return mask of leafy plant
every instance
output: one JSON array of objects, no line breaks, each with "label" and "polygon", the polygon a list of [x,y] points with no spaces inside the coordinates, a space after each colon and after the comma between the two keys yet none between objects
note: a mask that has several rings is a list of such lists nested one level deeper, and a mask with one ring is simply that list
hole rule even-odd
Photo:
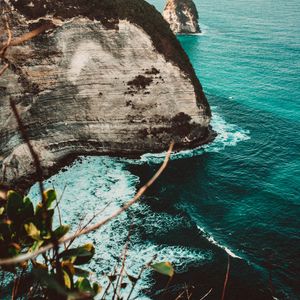
[{"label": "leafy plant", "polygon": [[[94,245],[89,243],[75,247],[71,247],[73,239],[61,249],[58,247],[59,241],[62,238],[69,232],[70,226],[61,224],[53,230],[53,218],[57,196],[55,190],[49,189],[43,192],[44,201],[37,204],[35,208],[29,197],[23,197],[18,193],[12,190],[8,191],[5,199],[0,199],[0,259],[16,258],[20,255],[37,251],[51,243],[55,245],[47,251],[36,257],[22,262],[6,266],[4,265],[0,266],[0,272],[8,272],[16,275],[19,271],[33,275],[25,277],[27,289],[26,291],[22,290],[22,296],[25,292],[29,299],[36,297],[42,297],[46,299],[93,299],[95,296],[103,291],[102,299],[112,296],[112,299],[120,299],[125,296],[129,299],[137,283],[140,279],[143,271],[148,267],[161,274],[168,276],[172,278],[174,274],[174,270],[170,262],[148,263],[141,271],[138,277],[131,276],[124,270],[126,255],[124,254],[122,266],[118,272],[117,268],[112,275],[108,275],[109,282],[106,288],[103,290],[101,285],[95,282],[90,279],[91,272],[84,267],[90,263],[95,253],[95,249]],[[130,283],[132,288],[126,293],[129,295],[121,295]],[[18,291],[13,289],[14,299]],[[125,276],[128,282],[124,282]]]},{"label": "leafy plant", "polygon": [[[0,258],[4,258],[15,257],[21,254],[35,251],[51,242],[54,243],[67,234],[70,228],[68,225],[61,225],[52,231],[54,210],[53,205],[57,197],[54,189],[49,189],[44,192],[45,201],[38,203],[35,209],[32,202],[29,197],[23,197],[15,191],[8,191],[6,199],[2,199],[0,203]],[[33,259],[28,262],[7,266],[2,266],[2,271],[16,273],[18,268],[25,270],[32,273],[39,283],[38,292],[50,298],[57,296],[61,298],[67,298],[71,295],[75,295],[86,298],[92,298],[101,291],[101,286],[95,282],[89,280],[90,272],[84,269],[78,267],[89,263],[95,252],[95,247],[91,244],[86,244],[72,249],[70,243],[61,253],[58,248],[47,252],[40,257]]]}]

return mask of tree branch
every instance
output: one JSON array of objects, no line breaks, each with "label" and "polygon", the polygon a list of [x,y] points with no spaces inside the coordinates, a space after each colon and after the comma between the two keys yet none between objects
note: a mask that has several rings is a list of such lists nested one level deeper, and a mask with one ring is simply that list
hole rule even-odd
[{"label": "tree branch", "polygon": [[224,283],[223,287],[222,296],[221,300],[224,300],[225,298],[225,294],[228,281],[230,268],[230,256],[228,255],[227,271],[226,272]]},{"label": "tree branch", "polygon": [[[125,211],[139,200],[140,198],[146,191],[157,179],[162,173],[165,169],[167,165],[172,151],[174,146],[174,142],[172,142],[166,155],[163,163],[158,170],[148,182],[142,187],[139,190],[133,198],[124,205],[124,206],[117,210],[108,217],[101,221],[79,232],[69,236],[64,237],[58,240],[58,244],[64,243],[69,241],[82,235],[87,234],[98,229],[112,220],[118,216]],[[34,252],[28,253],[11,258],[3,259],[0,260],[0,265],[5,265],[16,264],[33,258],[53,248],[55,244],[51,243],[45,246]]]}]

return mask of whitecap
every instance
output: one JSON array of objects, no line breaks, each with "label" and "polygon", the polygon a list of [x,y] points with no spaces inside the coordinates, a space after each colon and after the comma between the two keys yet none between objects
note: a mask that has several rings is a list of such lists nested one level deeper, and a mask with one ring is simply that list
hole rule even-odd
[{"label": "whitecap", "polygon": [[[132,223],[145,233],[142,240],[139,232],[132,232],[126,262],[126,270],[135,276],[142,266],[149,262],[153,256],[157,254],[157,261],[163,261],[167,260],[173,263],[176,272],[186,272],[191,265],[196,266],[204,263],[212,258],[212,254],[209,250],[197,249],[186,246],[158,244],[147,238],[154,235],[161,236],[183,225],[185,219],[181,216],[176,216],[163,212],[153,212],[147,203],[140,202],[95,232],[79,238],[74,245],[92,241],[96,247],[96,254],[89,266],[97,278],[101,278],[100,282],[105,285],[105,278],[100,274],[109,274],[120,257],[127,239],[128,231]],[[139,181],[139,177],[129,172],[126,167],[128,162],[142,164],[146,162],[159,163],[164,159],[165,153],[158,154],[145,154],[138,160],[130,160],[105,156],[99,157],[82,157],[71,166],[51,177],[45,183],[46,187],[54,187],[59,195],[63,195],[60,204],[63,222],[72,226],[72,231],[76,230],[79,223],[85,224],[95,213],[104,209],[102,213],[93,220],[92,224],[112,214],[126,202],[133,197],[136,192]],[[205,152],[219,152],[227,146],[235,146],[238,142],[249,139],[249,132],[226,122],[216,111],[213,107],[212,127],[217,131],[218,135],[213,143],[194,149],[173,153],[171,159],[177,159],[199,155]],[[147,270],[144,274],[137,290],[151,286],[151,271]],[[227,247],[221,245],[210,235],[206,233],[206,237],[213,243],[224,249],[231,257],[239,257]],[[34,185],[30,191],[30,195],[37,203],[39,196],[38,186]],[[56,212],[54,221],[56,226],[60,223]]]},{"label": "whitecap", "polygon": [[[212,255],[208,250],[197,249],[186,246],[157,243],[152,240],[154,235],[160,236],[168,234],[169,231],[179,229],[185,221],[183,217],[178,215],[171,215],[165,212],[153,212],[148,204],[139,202],[110,222],[96,231],[80,237],[74,242],[73,246],[89,242],[93,243],[97,249],[95,255],[88,268],[94,273],[93,278],[97,279],[105,287],[107,283],[107,278],[101,274],[111,274],[117,261],[120,261],[127,238],[129,228],[134,225],[130,238],[126,262],[126,270],[130,274],[136,276],[144,265],[150,262],[154,255],[157,255],[156,261],[170,261],[174,266],[176,272],[184,272],[191,266],[200,265],[211,259]],[[54,187],[62,199],[59,206],[64,224],[70,224],[73,232],[77,229],[80,222],[84,224],[99,211],[105,210],[93,220],[92,224],[109,216],[135,195],[139,181],[139,178],[131,173],[126,169],[127,164],[120,159],[108,157],[82,157],[69,167],[48,179],[45,183],[46,187]],[[149,268],[144,274],[136,289],[136,293],[145,288],[149,288],[152,284],[152,272]],[[39,197],[39,186],[35,185],[31,189],[29,194],[36,204]],[[55,227],[59,225],[59,218],[56,210],[54,218]],[[146,298],[139,295],[139,299]]]},{"label": "whitecap", "polygon": [[[172,153],[170,159],[172,160],[191,157],[195,156],[200,155],[206,152],[219,152],[223,150],[228,146],[236,146],[240,142],[245,141],[250,139],[250,131],[239,127],[237,125],[226,122],[224,118],[217,112],[217,107],[212,107],[212,116],[211,125],[213,129],[217,132],[217,136],[213,142],[193,149],[176,152]],[[148,153],[141,156],[140,161],[136,160],[135,163],[152,163],[157,164],[162,162],[167,152],[163,152],[161,153]],[[130,161],[134,164],[134,159]]]},{"label": "whitecap", "polygon": [[230,256],[234,258],[242,259],[243,258],[239,256],[233,252],[233,251],[223,244],[217,241],[216,240],[211,234],[206,231],[207,230],[203,228],[198,225],[197,226],[197,227],[203,236],[209,241],[213,244],[224,250]]}]

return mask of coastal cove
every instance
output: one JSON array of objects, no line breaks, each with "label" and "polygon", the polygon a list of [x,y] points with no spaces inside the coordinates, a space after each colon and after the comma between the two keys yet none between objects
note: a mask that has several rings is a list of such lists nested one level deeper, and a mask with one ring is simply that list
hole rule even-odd
[{"label": "coastal cove", "polygon": [[[177,272],[174,283],[182,284],[186,282],[195,286],[194,295],[196,300],[212,287],[213,291],[208,299],[219,299],[226,270],[227,254],[231,255],[231,271],[228,286],[228,299],[271,299],[269,273],[272,267],[272,281],[274,296],[280,299],[299,299],[300,207],[299,199],[300,157],[299,117],[300,99],[299,72],[300,65],[299,2],[294,0],[287,3],[281,0],[271,1],[221,1],[196,0],[202,35],[179,35],[178,39],[188,55],[202,84],[212,109],[212,127],[219,134],[213,143],[197,149],[184,151],[174,155],[167,170],[140,203],[101,230],[82,239],[95,241],[97,252],[91,268],[95,273],[110,272],[115,260],[121,253],[131,223],[135,224],[128,253],[127,268],[133,274],[157,252],[159,259],[167,259],[173,263]],[[55,187],[59,195],[63,193],[61,207],[64,222],[76,226],[80,218],[110,204],[102,217],[107,215],[133,196],[138,187],[152,175],[164,156],[149,153],[138,159],[104,157],[83,157],[47,180],[46,185]],[[161,287],[155,285],[155,276],[149,271],[144,274],[139,299],[156,299],[155,295],[147,296]],[[151,0],[161,12],[164,1]],[[29,193],[37,199],[38,189],[35,185]]]}]

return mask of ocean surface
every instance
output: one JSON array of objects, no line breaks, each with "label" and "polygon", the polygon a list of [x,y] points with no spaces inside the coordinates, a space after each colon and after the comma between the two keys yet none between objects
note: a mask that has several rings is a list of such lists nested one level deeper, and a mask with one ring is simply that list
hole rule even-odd
[{"label": "ocean surface", "polygon": [[[230,271],[226,299],[248,300],[269,299],[300,299],[300,69],[300,0],[235,0],[195,0],[199,11],[202,34],[178,36],[200,79],[213,111],[212,127],[219,133],[214,142],[201,148],[174,154],[166,171],[138,204],[98,231],[83,238],[95,242],[97,251],[95,258],[90,267],[98,278],[112,271],[123,250],[130,226],[133,225],[126,264],[126,270],[133,275],[157,253],[156,261],[168,260],[174,264],[176,274],[166,295],[158,294],[167,281],[149,270],[145,272],[136,294],[138,299],[175,299],[186,283],[192,290],[192,299],[199,299],[212,288],[212,293],[205,299],[220,299],[229,255],[230,259]],[[139,160],[105,157],[83,157],[48,180],[46,186],[54,186],[62,197],[61,206],[63,222],[72,224],[75,231],[80,219],[87,221],[96,212],[106,208],[94,221],[102,219],[132,197],[137,190],[157,169],[164,155],[145,154]],[[161,11],[165,3],[161,0],[150,0]],[[36,198],[38,190],[35,185],[31,190],[31,195]]]}]

